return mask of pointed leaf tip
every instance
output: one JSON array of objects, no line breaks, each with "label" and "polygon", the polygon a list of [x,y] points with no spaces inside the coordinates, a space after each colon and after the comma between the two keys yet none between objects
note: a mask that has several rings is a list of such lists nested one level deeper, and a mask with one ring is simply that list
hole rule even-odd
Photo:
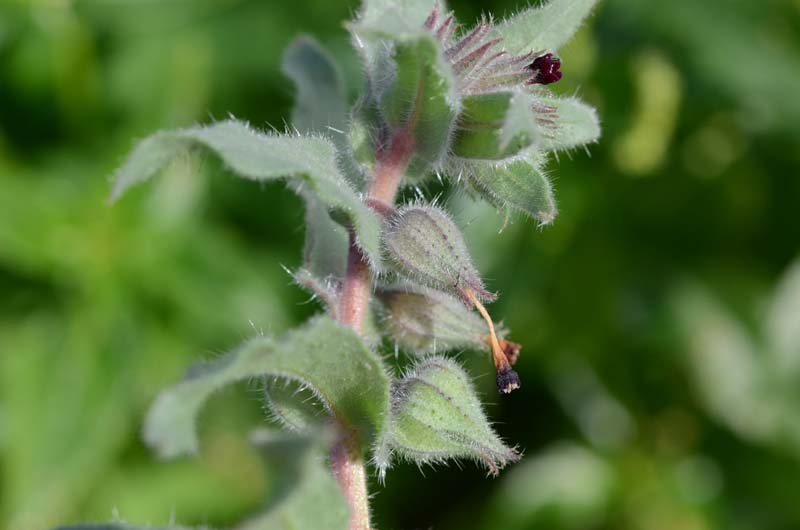
[{"label": "pointed leaf tip", "polygon": [[496,35],[503,38],[507,50],[514,53],[520,53],[535,50],[557,50],[565,43],[571,39],[591,12],[598,0],[551,0],[542,6],[529,8],[513,16],[496,26],[495,31]]},{"label": "pointed leaf tip", "polygon": [[601,134],[600,122],[596,110],[592,107],[576,98],[562,98],[544,97],[539,100],[541,104],[553,110],[553,119],[551,123],[543,128],[541,146],[544,150],[553,151],[560,151],[567,150],[597,142]]},{"label": "pointed leaf tip", "polygon": [[470,164],[465,172],[469,188],[500,210],[509,214],[513,212],[521,212],[538,220],[542,226],[551,223],[558,213],[552,185],[542,167],[544,158],[538,154],[530,153],[524,158],[505,164],[494,164],[486,162]]}]

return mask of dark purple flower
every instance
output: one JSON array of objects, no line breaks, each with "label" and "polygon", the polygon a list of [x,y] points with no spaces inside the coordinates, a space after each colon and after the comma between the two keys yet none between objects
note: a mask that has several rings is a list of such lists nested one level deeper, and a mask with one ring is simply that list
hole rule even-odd
[{"label": "dark purple flower", "polygon": [[562,72],[560,71],[561,63],[560,59],[556,57],[551,53],[546,54],[538,57],[527,67],[535,74],[528,81],[529,84],[539,84],[546,85],[557,82],[562,79]]}]

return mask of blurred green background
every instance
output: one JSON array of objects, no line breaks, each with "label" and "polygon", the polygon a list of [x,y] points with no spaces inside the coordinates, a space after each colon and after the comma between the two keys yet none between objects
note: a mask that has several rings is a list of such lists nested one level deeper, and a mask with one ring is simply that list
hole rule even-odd
[{"label": "blurred green background", "polygon": [[[519,218],[498,234],[503,221],[492,210],[455,192],[446,201],[464,226],[475,260],[501,298],[491,309],[525,346],[518,366],[524,387],[509,397],[496,396],[487,358],[466,351],[459,356],[474,374],[499,433],[526,452],[523,461],[491,480],[471,464],[430,469],[401,464],[390,472],[385,488],[373,483],[375,520],[382,529],[798,529],[800,516],[800,267],[791,268],[800,240],[800,6],[798,0],[603,0],[595,17],[562,52],[565,78],[554,90],[579,94],[598,107],[605,127],[601,144],[552,164],[561,215],[545,230]],[[271,477],[245,442],[248,430],[263,421],[258,384],[242,385],[219,394],[202,416],[203,455],[164,464],[143,447],[138,435],[143,414],[158,389],[179,378],[188,364],[231,348],[254,331],[281,332],[318,310],[280,268],[300,265],[302,203],[280,185],[261,185],[232,178],[213,159],[186,159],[112,207],[107,203],[108,177],[134,142],[151,131],[236,115],[259,127],[283,129],[290,112],[293,87],[279,72],[281,51],[298,32],[313,33],[344,62],[354,95],[361,75],[341,23],[357,10],[356,0],[40,0],[0,0],[0,529],[43,530],[59,523],[120,517],[134,522],[227,525],[256,510],[271,488]],[[474,21],[483,11],[506,16],[522,6],[515,0],[449,0],[462,22]]]}]

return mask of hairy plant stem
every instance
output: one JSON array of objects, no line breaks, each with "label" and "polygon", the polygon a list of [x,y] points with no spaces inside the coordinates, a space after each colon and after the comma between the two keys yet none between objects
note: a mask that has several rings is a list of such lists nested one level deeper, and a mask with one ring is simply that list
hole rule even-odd
[{"label": "hairy plant stem", "polygon": [[366,481],[366,471],[362,454],[362,448],[355,433],[340,425],[338,435],[331,447],[329,452],[332,472],[344,495],[350,510],[350,519],[349,526],[350,530],[370,530],[370,523],[369,502]]},{"label": "hairy plant stem", "polygon": [[[370,521],[366,473],[362,447],[355,432],[339,424],[339,434],[329,451],[332,472],[344,494],[350,509],[350,530],[370,530]],[[372,288],[372,273],[365,257],[357,243],[355,232],[350,229],[347,271],[343,282],[338,314],[340,322],[362,335]],[[373,178],[367,198],[368,202],[380,205],[381,209],[388,210],[394,203],[399,186],[414,150],[413,139],[406,128],[401,128],[393,134],[387,149],[379,152]]]}]

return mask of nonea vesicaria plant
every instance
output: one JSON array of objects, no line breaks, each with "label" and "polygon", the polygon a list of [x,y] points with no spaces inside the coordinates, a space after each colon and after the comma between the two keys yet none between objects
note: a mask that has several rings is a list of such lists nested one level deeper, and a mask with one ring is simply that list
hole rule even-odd
[{"label": "nonea vesicaria plant", "polygon": [[[252,437],[267,458],[278,452],[291,482],[280,502],[236,527],[242,529],[370,529],[366,474],[375,473],[382,479],[397,458],[421,464],[468,458],[484,466],[492,475],[521,456],[495,434],[464,368],[445,355],[452,350],[484,351],[495,366],[498,393],[507,394],[523,385],[513,368],[522,347],[510,340],[510,331],[494,324],[485,305],[497,297],[477,272],[458,226],[439,205],[420,201],[397,205],[398,190],[432,178],[451,179],[454,185],[488,201],[506,216],[521,212],[546,225],[557,215],[552,189],[544,170],[549,153],[583,146],[599,139],[596,111],[577,99],[554,96],[549,87],[563,78],[557,49],[572,36],[592,8],[595,0],[555,0],[499,22],[485,17],[474,24],[459,22],[440,0],[368,0],[348,27],[363,64],[363,91],[353,106],[346,101],[340,71],[330,55],[309,37],[297,38],[284,53],[283,70],[298,89],[290,134],[265,133],[237,119],[154,134],[140,142],[114,177],[113,198],[152,176],[188,150],[204,150],[218,156],[232,173],[254,180],[284,179],[306,202],[306,240],[304,266],[293,272],[296,282],[321,300],[326,311],[283,336],[256,336],[217,361],[192,368],[184,380],[160,394],[147,416],[143,430],[146,443],[167,459],[198,451],[195,420],[206,399],[222,386],[247,378],[263,378],[265,406],[286,432],[260,431]],[[394,373],[382,360],[387,348],[418,357],[404,373]]]}]

